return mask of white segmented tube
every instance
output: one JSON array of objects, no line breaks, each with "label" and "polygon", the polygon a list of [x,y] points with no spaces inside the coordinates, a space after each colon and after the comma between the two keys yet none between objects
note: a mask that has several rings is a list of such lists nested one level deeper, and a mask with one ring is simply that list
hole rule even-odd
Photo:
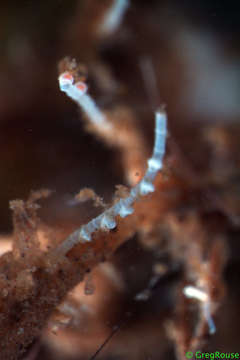
[{"label": "white segmented tube", "polygon": [[[155,190],[153,182],[159,170],[162,166],[162,159],[165,153],[166,133],[167,135],[166,124],[167,119],[165,113],[161,113],[157,112],[155,115],[155,121],[156,125],[155,132],[155,140],[153,154],[148,163],[148,167],[145,175],[141,181],[134,187],[130,190],[130,194],[127,198],[121,199],[114,205],[82,227],[73,234],[71,235],[59,246],[58,251],[65,254],[79,242],[83,240],[87,241],[91,241],[91,234],[100,229],[106,230],[109,229],[113,229],[117,226],[115,217],[118,215],[123,218],[133,213],[134,209],[130,206],[141,196],[144,196]],[[188,297],[194,297],[202,301],[206,301],[207,295],[205,292],[192,286],[189,286],[183,289],[185,295]],[[64,87],[71,87],[71,79],[67,79],[65,83]],[[80,98],[86,98],[88,94],[83,94]],[[76,233],[79,236],[79,240],[76,239]]]},{"label": "white segmented tube", "polygon": [[148,193],[154,192],[155,188],[153,184],[151,184],[153,183],[144,179],[145,180],[141,181],[140,186],[140,194],[144,196],[145,195],[150,194]]},{"label": "white segmented tube", "polygon": [[105,215],[104,213],[101,221],[101,226],[99,226],[103,229],[110,229],[110,230],[115,228],[117,224],[116,223],[115,219],[113,218],[115,217],[107,213]]},{"label": "white segmented tube", "polygon": [[72,75],[68,72],[65,72],[59,76],[59,84],[60,90],[64,92],[73,100],[78,103],[78,104],[86,114],[91,122],[95,125],[100,127],[111,128],[111,124],[108,121],[106,117],[103,113],[98,107],[92,98],[87,93],[88,88],[86,83],[80,81],[74,84],[74,80]]},{"label": "white segmented tube", "polygon": [[200,301],[204,302],[208,301],[208,296],[206,292],[193,286],[186,286],[183,290],[184,295],[189,298],[194,298]]},{"label": "white segmented tube", "polygon": [[211,315],[210,308],[210,306],[209,302],[204,304],[203,309],[204,315],[207,321],[209,329],[209,332],[211,335],[215,333],[216,332],[216,328],[215,324]]},{"label": "white segmented tube", "polygon": [[86,230],[84,226],[83,226],[80,231],[80,237],[85,240],[87,241],[91,241],[91,234]]},{"label": "white segmented tube", "polygon": [[133,213],[134,211],[134,209],[128,205],[126,201],[122,200],[120,200],[120,206],[119,213],[120,217],[124,218],[125,217]]},{"label": "white segmented tube", "polygon": [[112,0],[113,4],[104,17],[104,18],[103,22],[100,27],[100,32],[107,33],[111,33],[116,30],[119,26],[121,22],[125,12],[127,9],[129,5],[129,0]]},{"label": "white segmented tube", "polygon": [[206,320],[208,324],[210,334],[214,334],[216,332],[216,328],[213,319],[211,315],[210,306],[210,301],[209,296],[205,291],[194,286],[186,286],[183,290],[184,295],[189,298],[193,298],[200,301],[202,304],[203,313]]},{"label": "white segmented tube", "polygon": [[158,159],[157,157],[153,157],[148,160],[148,165],[149,169],[153,171],[157,171],[161,169],[162,167],[162,163],[161,159]]}]

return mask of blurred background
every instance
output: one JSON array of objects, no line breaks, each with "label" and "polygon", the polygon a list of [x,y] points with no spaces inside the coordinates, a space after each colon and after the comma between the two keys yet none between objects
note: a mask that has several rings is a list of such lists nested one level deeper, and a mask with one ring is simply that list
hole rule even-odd
[{"label": "blurred background", "polygon": [[[169,137],[175,146],[169,150],[176,166],[173,171],[183,182],[191,184],[193,191],[206,184],[210,194],[202,191],[201,196],[206,198],[206,207],[210,207],[217,196],[219,221],[226,218],[229,243],[229,258],[224,275],[228,290],[226,299],[216,321],[219,330],[209,343],[210,350],[239,351],[238,319],[240,322],[238,285],[240,254],[239,236],[240,214],[239,163],[240,125],[240,7],[237,1],[216,1],[132,0],[119,28],[109,36],[100,36],[97,29],[98,19],[110,2],[105,0],[1,1],[0,8],[0,157],[1,171],[0,232],[2,241],[8,243],[12,230],[11,212],[8,205],[10,200],[27,198],[31,190],[47,188],[55,192],[43,203],[40,212],[41,220],[54,229],[60,228],[67,233],[92,218],[96,211],[91,205],[77,205],[71,200],[82,187],[91,187],[107,201],[111,200],[115,185],[125,183],[124,170],[118,151],[105,145],[102,141],[85,131],[82,116],[77,106],[60,91],[58,85],[58,62],[68,55],[89,66],[90,90],[100,107],[106,110],[122,103],[132,109],[151,151],[154,107],[158,104],[165,104],[169,119]],[[167,320],[174,307],[172,293],[179,278],[179,268],[175,269],[156,283],[153,294],[143,302],[134,301],[136,294],[146,287],[151,276],[153,252],[133,238],[114,255],[113,261],[100,266],[93,275],[94,296],[86,295],[82,284],[73,297],[81,306],[71,331],[54,332],[55,321],[29,351],[28,359],[90,359],[113,329],[116,333],[96,359],[175,359],[174,348],[167,336]],[[156,92],[151,91],[151,73],[149,63],[153,71]]]}]

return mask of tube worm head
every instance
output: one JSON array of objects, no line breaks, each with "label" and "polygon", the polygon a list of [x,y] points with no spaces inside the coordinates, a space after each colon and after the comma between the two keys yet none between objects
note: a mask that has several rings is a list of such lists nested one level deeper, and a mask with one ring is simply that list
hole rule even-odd
[{"label": "tube worm head", "polygon": [[80,82],[80,81],[76,83],[75,86],[77,89],[81,94],[82,95],[83,95],[87,92],[88,88],[88,87],[84,82]]},{"label": "tube worm head", "polygon": [[58,79],[59,81],[60,89],[63,90],[67,88],[73,84],[74,80],[74,79],[70,72],[65,72],[61,74]]}]

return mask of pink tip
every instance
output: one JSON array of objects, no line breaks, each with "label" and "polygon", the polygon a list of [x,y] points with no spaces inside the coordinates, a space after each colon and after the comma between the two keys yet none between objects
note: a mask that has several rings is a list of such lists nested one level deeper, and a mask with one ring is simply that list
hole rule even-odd
[{"label": "pink tip", "polygon": [[80,91],[82,95],[86,93],[88,89],[87,85],[83,82],[77,82],[75,85],[76,88]]},{"label": "pink tip", "polygon": [[74,79],[70,72],[66,72],[62,73],[59,77],[59,81],[61,85],[72,85],[74,81]]}]

